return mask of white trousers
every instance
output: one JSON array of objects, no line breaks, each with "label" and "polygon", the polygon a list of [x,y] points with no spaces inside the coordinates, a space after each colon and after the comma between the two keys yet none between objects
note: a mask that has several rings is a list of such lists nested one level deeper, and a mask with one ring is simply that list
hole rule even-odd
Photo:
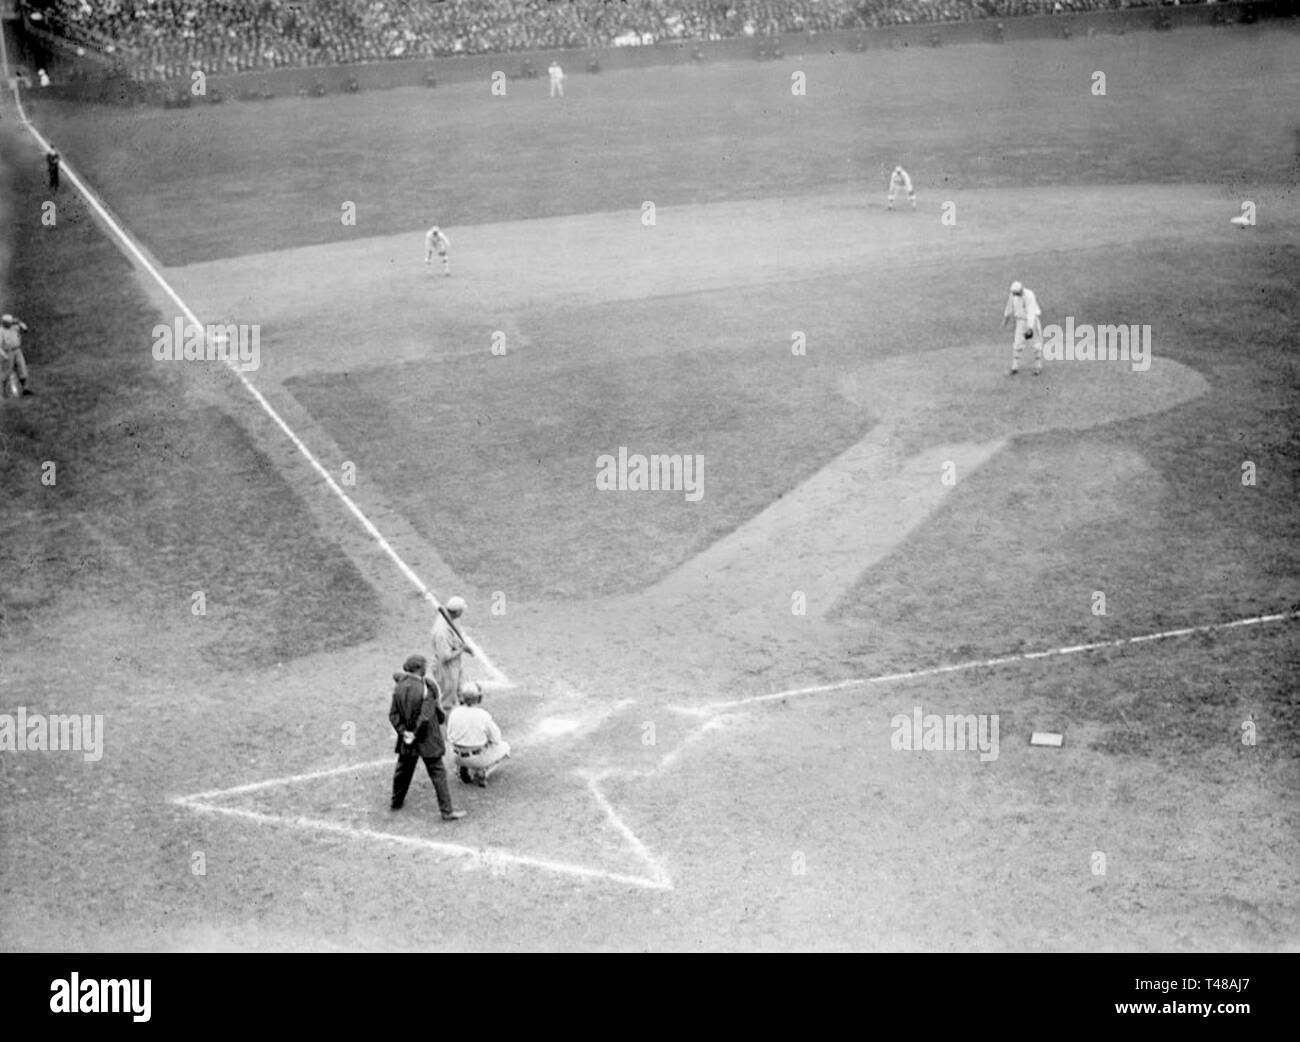
[{"label": "white trousers", "polygon": [[[1041,335],[1037,335],[1037,330],[1030,326],[1022,319],[1017,319],[1015,325],[1012,369],[1018,368],[1022,351],[1027,343],[1032,342],[1034,348],[1036,368],[1042,368],[1043,351]],[[1029,338],[1025,336],[1027,330],[1032,334]]]}]

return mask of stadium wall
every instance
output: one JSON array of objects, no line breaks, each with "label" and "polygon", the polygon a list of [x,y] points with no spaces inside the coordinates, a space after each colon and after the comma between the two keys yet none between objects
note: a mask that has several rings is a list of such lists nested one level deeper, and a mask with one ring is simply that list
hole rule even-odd
[{"label": "stadium wall", "polygon": [[862,52],[971,43],[994,43],[1212,25],[1228,25],[1296,15],[1291,0],[1243,0],[1209,5],[1203,4],[902,26],[823,33],[795,33],[718,41],[665,42],[646,46],[556,51],[518,52],[272,70],[225,76],[208,75],[204,99],[191,98],[188,82],[140,83],[123,74],[105,76],[101,69],[78,68],[79,78],[40,90],[41,97],[118,104],[186,104],[213,101],[390,89],[398,87],[487,80],[497,71],[512,79],[543,75],[552,58],[558,60],[568,73],[617,70],[688,63],[787,58],[804,55]]}]

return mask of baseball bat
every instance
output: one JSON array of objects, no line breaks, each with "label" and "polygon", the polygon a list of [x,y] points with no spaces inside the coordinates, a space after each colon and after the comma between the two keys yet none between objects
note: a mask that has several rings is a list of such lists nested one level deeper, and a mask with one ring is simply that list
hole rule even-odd
[{"label": "baseball bat", "polygon": [[443,606],[439,603],[437,610],[455,634],[461,641],[463,646],[473,655],[472,647]]}]

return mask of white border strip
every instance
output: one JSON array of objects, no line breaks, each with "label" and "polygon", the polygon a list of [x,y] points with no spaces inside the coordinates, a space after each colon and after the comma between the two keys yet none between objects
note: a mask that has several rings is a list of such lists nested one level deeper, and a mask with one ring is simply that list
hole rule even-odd
[{"label": "white border strip", "polygon": [[692,715],[705,715],[746,705],[790,698],[830,693],[854,687],[914,679],[974,669],[1075,654],[1142,643],[1282,621],[1300,619],[1300,612],[1288,612],[1253,617],[1229,622],[1190,627],[1139,636],[1032,652],[872,677],[851,679],[829,684],[801,688],[696,706],[672,706],[674,711]]},{"label": "white border strip", "polygon": [[203,802],[246,793],[328,777],[374,769],[383,766],[393,766],[392,756],[384,759],[326,769],[245,784],[223,789],[205,791],[187,796],[174,798],[173,802],[183,805],[188,805],[193,802]]},{"label": "white border strip", "polygon": [[317,779],[361,772],[393,765],[390,758],[330,768],[172,798],[171,803],[200,813],[223,814],[262,824],[277,824],[306,830],[330,832],[355,838],[388,841],[455,856],[472,857],[483,862],[514,863],[554,872],[655,889],[674,889],[669,873],[619,816],[597,785],[605,775],[587,775],[588,790],[616,830],[621,834],[631,851],[645,862],[652,872],[649,877],[635,876],[568,862],[555,861],[496,849],[484,850],[460,844],[358,828],[322,819],[269,814],[238,807],[221,806],[214,802],[224,798]]},{"label": "white border strip", "polygon": [[[271,419],[276,424],[406,578],[436,610],[442,605],[418,575],[393,548],[385,537],[247,377],[229,357],[224,360],[227,367]],[[95,194],[66,163],[61,163],[61,170],[82,195],[100,220],[111,232],[134,261],[147,272],[193,326],[204,326],[198,317],[160,273],[124,229],[111,215]],[[479,662],[489,674],[489,683],[503,687],[513,686],[507,677],[494,665],[480,646],[466,635],[466,639]],[[53,147],[29,121],[22,107],[20,91],[16,89],[14,94],[22,123],[45,152]],[[1,56],[7,70],[7,51]],[[0,47],[3,47],[3,32],[0,30]]]},{"label": "white border strip", "polygon": [[581,878],[604,880],[649,889],[672,889],[672,883],[661,875],[657,865],[655,878],[623,874],[574,863],[551,860],[494,848],[482,849],[462,844],[383,832],[320,819],[272,815],[241,808],[218,806],[189,797],[172,801],[200,813],[227,815],[265,825],[278,825],[345,836],[349,838],[393,843],[448,856],[472,859],[477,862],[509,863]]},{"label": "white border strip", "polygon": [[599,789],[597,783],[606,775],[594,775],[587,778],[588,789],[611,823],[637,855],[651,867],[653,877],[663,888],[672,889],[672,883],[669,874],[625,822],[621,819],[605,796]]}]

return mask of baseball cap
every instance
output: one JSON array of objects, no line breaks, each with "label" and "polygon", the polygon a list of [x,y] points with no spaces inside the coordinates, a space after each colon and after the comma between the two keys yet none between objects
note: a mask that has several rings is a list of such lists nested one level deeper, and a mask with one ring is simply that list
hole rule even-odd
[{"label": "baseball cap", "polygon": [[466,601],[461,596],[453,596],[446,602],[446,607],[449,612],[464,612],[467,607]]},{"label": "baseball cap", "polygon": [[0,317],[0,324],[6,325],[10,325],[14,324],[14,317],[10,314],[7,313]]},{"label": "baseball cap", "polygon": [[1023,288],[1022,284],[1018,281],[1012,281],[1010,288],[1010,292],[1013,294],[1018,294],[1022,292]]}]

